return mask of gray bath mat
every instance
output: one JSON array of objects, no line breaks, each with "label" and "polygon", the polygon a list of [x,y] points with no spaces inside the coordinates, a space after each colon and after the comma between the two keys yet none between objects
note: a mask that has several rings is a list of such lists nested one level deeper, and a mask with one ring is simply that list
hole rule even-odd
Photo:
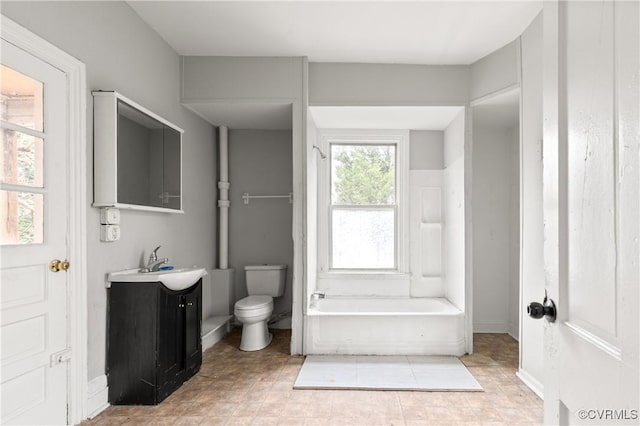
[{"label": "gray bath mat", "polygon": [[480,385],[457,357],[451,356],[367,356],[345,355],[313,355],[306,358],[295,382],[294,389],[356,389],[381,390],[449,391],[484,391]]}]

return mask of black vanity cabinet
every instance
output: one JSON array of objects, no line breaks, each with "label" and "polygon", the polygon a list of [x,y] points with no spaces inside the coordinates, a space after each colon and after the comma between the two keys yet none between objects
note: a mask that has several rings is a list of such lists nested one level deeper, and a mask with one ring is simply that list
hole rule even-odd
[{"label": "black vanity cabinet", "polygon": [[113,282],[108,292],[108,319],[107,374],[109,389],[109,403],[113,405],[154,405],[159,403],[199,371],[202,360],[201,327],[202,305],[202,287],[200,279],[195,285],[182,291],[171,291],[159,283],[125,283]]}]

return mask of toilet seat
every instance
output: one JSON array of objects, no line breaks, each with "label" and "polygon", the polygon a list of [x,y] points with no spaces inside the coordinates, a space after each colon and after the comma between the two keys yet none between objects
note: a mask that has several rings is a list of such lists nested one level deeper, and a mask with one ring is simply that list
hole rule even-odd
[{"label": "toilet seat", "polygon": [[273,311],[274,306],[272,297],[261,295],[259,296],[249,296],[236,302],[234,310],[234,314],[238,317],[245,319],[264,316],[269,317]]},{"label": "toilet seat", "polygon": [[271,296],[261,295],[253,295],[244,298],[235,303],[235,310],[243,310],[241,311],[259,309],[265,307],[269,305],[273,306],[273,299]]}]

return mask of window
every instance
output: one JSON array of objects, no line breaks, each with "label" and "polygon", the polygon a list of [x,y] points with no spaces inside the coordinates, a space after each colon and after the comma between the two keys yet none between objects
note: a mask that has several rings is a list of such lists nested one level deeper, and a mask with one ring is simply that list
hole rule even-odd
[{"label": "window", "polygon": [[331,235],[331,269],[396,269],[395,253],[396,243],[395,232],[396,214],[396,160],[395,145],[363,144],[359,145],[331,144],[330,149],[331,175],[331,203],[330,207]]},{"label": "window", "polygon": [[333,272],[345,272],[382,273],[402,270],[403,254],[402,246],[404,225],[403,215],[405,210],[402,205],[404,190],[403,168],[407,162],[402,160],[406,153],[405,145],[409,140],[401,133],[395,132],[323,131],[322,143],[328,152],[323,183],[325,189],[324,200],[321,192],[321,205],[326,206],[326,218],[319,217],[325,225],[320,227],[326,241],[325,260],[320,269]]}]

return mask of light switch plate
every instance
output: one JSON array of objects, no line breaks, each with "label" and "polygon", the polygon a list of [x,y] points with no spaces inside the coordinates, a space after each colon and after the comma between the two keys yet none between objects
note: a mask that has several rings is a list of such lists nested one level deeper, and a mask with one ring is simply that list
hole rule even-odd
[{"label": "light switch plate", "polygon": [[100,233],[101,241],[106,242],[111,242],[119,240],[120,236],[120,229],[119,225],[101,225],[101,229]]},{"label": "light switch plate", "polygon": [[105,225],[108,224],[119,224],[120,220],[120,213],[119,209],[110,207],[105,207],[107,208],[102,208],[100,212],[100,216],[101,224]]}]

